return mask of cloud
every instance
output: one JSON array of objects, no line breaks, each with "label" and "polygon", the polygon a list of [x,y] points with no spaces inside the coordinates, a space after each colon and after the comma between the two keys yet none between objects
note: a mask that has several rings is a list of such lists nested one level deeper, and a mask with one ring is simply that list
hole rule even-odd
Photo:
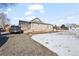
[{"label": "cloud", "polygon": [[40,13],[45,13],[45,11],[43,10],[41,10]]},{"label": "cloud", "polygon": [[19,20],[23,20],[23,18],[19,17],[15,17],[10,21],[11,25],[18,25],[19,24]]},{"label": "cloud", "polygon": [[59,22],[62,22],[66,19],[59,19]]},{"label": "cloud", "polygon": [[72,16],[68,16],[67,19],[74,19],[76,18]]},{"label": "cloud", "polygon": [[9,8],[5,10],[0,9],[0,12],[5,12],[3,13],[7,14],[11,11],[13,10],[10,8]]},{"label": "cloud", "polygon": [[34,19],[35,17],[36,19],[36,16],[32,16],[20,17],[15,17],[17,16],[13,17],[13,18],[14,19],[10,20],[10,24],[13,25],[18,25],[19,24],[19,20],[26,21],[30,21]]},{"label": "cloud", "polygon": [[12,11],[12,9],[10,8],[8,8],[7,11]]},{"label": "cloud", "polygon": [[30,21],[34,19],[35,18],[37,17],[34,16],[27,16],[26,18],[24,17],[14,17],[12,21],[14,25],[15,23],[17,25],[20,19],[21,20],[26,21]]},{"label": "cloud", "polygon": [[29,6],[28,7],[28,11],[25,12],[25,15],[30,15],[34,12],[40,12],[41,14],[45,13],[44,8],[44,6],[40,4],[34,4]]},{"label": "cloud", "polygon": [[77,18],[76,18],[73,16],[66,16],[66,17],[59,19],[59,23],[63,23],[61,24],[66,23],[76,23],[77,22]]},{"label": "cloud", "polygon": [[24,18],[19,17],[15,17],[12,19],[17,20],[22,20]]},{"label": "cloud", "polygon": [[2,11],[6,14],[8,14],[10,12],[6,11]]},{"label": "cloud", "polygon": [[10,8],[9,8],[5,10],[0,9],[0,11],[5,13],[6,14],[7,14],[13,10]]},{"label": "cloud", "polygon": [[25,15],[29,15],[32,14],[32,11],[29,11],[25,12]]},{"label": "cloud", "polygon": [[3,13],[7,15],[9,12],[7,11],[0,11],[0,13]]},{"label": "cloud", "polygon": [[59,22],[70,21],[75,19],[75,17],[71,16],[67,16],[67,17],[60,19],[59,18]]},{"label": "cloud", "polygon": [[33,20],[33,19],[37,17],[34,16],[27,16],[26,20],[29,21]]},{"label": "cloud", "polygon": [[39,11],[44,9],[43,5],[39,4],[36,4],[29,6],[28,9],[34,11]]}]

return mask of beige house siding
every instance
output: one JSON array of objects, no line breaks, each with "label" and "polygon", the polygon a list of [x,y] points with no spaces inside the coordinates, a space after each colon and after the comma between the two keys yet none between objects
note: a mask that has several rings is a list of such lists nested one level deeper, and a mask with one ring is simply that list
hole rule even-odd
[{"label": "beige house siding", "polygon": [[52,31],[53,30],[53,26],[52,25],[40,24],[31,23],[31,27],[29,31],[30,32],[45,32]]},{"label": "beige house siding", "polygon": [[[21,28],[24,32],[24,33],[35,32],[48,32],[53,31],[53,25],[45,23],[38,23],[41,21],[37,22],[31,22],[23,21],[19,21],[19,26],[20,24]],[[33,20],[32,19],[32,21],[33,21]],[[35,21],[35,20],[34,19],[34,21]],[[38,20],[37,19],[37,21],[38,21]]]}]

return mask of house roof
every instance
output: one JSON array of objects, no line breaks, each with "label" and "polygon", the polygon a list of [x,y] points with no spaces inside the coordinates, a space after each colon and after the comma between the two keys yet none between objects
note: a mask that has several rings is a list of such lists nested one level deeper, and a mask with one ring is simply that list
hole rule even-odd
[{"label": "house roof", "polygon": [[29,22],[38,23],[44,23],[38,18],[34,18],[34,19]]},{"label": "house roof", "polygon": [[30,21],[31,22],[25,21],[20,20],[19,23],[19,24],[22,23],[30,23],[28,24],[32,23],[39,24],[51,25],[53,24],[51,24],[45,23],[40,20],[39,18],[36,18]]},{"label": "house roof", "polygon": [[76,27],[79,27],[79,25],[76,25]]},{"label": "house roof", "polygon": [[28,21],[19,20],[19,22],[24,23],[28,23]]},{"label": "house roof", "polygon": [[53,25],[51,24],[45,23],[38,18],[34,18],[34,19],[30,21],[31,23],[42,24],[49,25]]}]

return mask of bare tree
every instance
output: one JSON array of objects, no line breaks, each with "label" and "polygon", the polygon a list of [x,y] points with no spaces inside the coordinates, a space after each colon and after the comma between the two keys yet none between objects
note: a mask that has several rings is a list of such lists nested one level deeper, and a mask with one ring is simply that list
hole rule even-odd
[{"label": "bare tree", "polygon": [[2,12],[1,14],[0,12],[0,27],[4,28],[4,27],[7,23],[7,18],[6,14]]},{"label": "bare tree", "polygon": [[68,30],[68,26],[67,28],[63,23],[61,26],[61,29]]},{"label": "bare tree", "polygon": [[0,28],[4,28],[6,27],[4,26],[8,24],[8,20],[7,15],[3,12],[6,11],[8,7],[12,7],[16,5],[16,3],[0,3]]}]

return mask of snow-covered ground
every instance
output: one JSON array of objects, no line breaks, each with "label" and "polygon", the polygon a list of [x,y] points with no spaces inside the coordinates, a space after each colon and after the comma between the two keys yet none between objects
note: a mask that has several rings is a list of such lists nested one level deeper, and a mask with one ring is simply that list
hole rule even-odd
[{"label": "snow-covered ground", "polygon": [[56,53],[61,56],[79,56],[79,33],[78,35],[79,31],[78,30],[74,31],[76,30],[72,31],[68,31],[64,32],[52,33],[42,34],[34,35],[33,34],[32,39],[40,43],[52,51]]}]

